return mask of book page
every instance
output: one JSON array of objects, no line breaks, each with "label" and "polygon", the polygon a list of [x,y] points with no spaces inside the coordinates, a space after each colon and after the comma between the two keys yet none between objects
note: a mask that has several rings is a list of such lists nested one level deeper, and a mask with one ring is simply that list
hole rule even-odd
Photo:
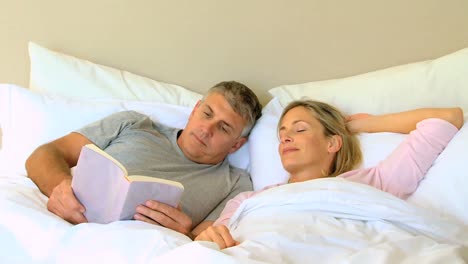
[{"label": "book page", "polygon": [[105,157],[116,164],[124,173],[126,175],[128,175],[128,173],[126,169],[120,162],[103,150],[94,144],[87,144],[86,147],[96,152]]},{"label": "book page", "polygon": [[176,186],[183,189],[185,187],[179,182],[170,180],[154,177],[138,175],[131,175],[127,177],[131,182],[139,181],[154,182],[158,182],[162,183]]},{"label": "book page", "polygon": [[106,223],[119,220],[120,211],[125,199],[129,184],[125,176],[125,172],[115,163],[106,156],[101,155],[101,152],[97,152],[93,149],[86,146],[82,148],[82,150],[77,165],[75,168],[72,183],[72,187],[76,197],[83,205],[86,208],[85,215],[89,222]]},{"label": "book page", "polygon": [[120,217],[123,219],[131,219],[135,213],[136,207],[139,205],[144,203],[149,200],[155,200],[169,205],[176,208],[180,201],[184,189],[177,186],[171,184],[167,184],[160,182],[149,182],[135,181],[130,184],[129,190],[127,194],[127,198],[123,207],[122,213]]}]

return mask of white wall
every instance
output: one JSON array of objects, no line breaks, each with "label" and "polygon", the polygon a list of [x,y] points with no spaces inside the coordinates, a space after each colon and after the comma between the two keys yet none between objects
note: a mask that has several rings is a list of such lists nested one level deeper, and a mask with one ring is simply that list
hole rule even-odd
[{"label": "white wall", "polygon": [[206,0],[137,0],[86,0],[74,1],[52,0],[0,0],[0,81],[28,86],[28,71],[27,42],[31,40],[50,48],[102,64],[120,68],[155,79],[180,85],[201,92],[220,81],[234,79],[245,83],[257,91],[264,104],[269,100],[267,90],[279,85],[347,76],[405,63],[434,58],[468,46],[468,1],[406,0],[319,1],[315,0],[246,0],[228,1]]}]

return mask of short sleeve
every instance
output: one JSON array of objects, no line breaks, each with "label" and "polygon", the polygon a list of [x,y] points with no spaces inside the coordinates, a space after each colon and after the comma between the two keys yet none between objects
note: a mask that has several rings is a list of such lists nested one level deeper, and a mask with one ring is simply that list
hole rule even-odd
[{"label": "short sleeve", "polygon": [[142,114],[138,113],[134,111],[121,111],[108,116],[100,120],[94,122],[74,132],[81,134],[87,138],[100,148],[105,149],[113,140],[117,138],[122,131],[127,127],[129,127],[136,123],[150,118]]}]

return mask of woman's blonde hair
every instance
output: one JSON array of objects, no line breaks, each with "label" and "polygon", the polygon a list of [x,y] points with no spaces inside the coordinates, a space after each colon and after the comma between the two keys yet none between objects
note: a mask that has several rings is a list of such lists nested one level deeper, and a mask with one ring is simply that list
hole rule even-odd
[{"label": "woman's blonde hair", "polygon": [[357,167],[362,161],[362,154],[359,141],[356,135],[352,133],[347,129],[344,114],[336,108],[326,103],[310,100],[299,100],[289,103],[283,111],[278,124],[280,125],[286,113],[292,109],[298,107],[303,107],[309,110],[319,122],[320,122],[324,129],[324,134],[326,137],[330,137],[334,135],[339,135],[342,139],[342,146],[336,154],[335,158],[329,172],[324,176],[333,177],[351,170]]}]

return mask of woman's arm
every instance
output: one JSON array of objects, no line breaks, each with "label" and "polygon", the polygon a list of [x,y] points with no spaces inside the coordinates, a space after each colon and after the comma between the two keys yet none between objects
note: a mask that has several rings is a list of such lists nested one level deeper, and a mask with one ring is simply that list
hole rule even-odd
[{"label": "woman's arm", "polygon": [[352,181],[358,182],[370,185],[401,198],[405,199],[417,189],[419,182],[423,179],[435,160],[459,130],[450,123],[441,119],[430,118],[419,122],[416,129],[412,131],[400,145],[385,159],[381,161],[374,167],[350,171],[340,176]]},{"label": "woman's arm", "polygon": [[348,129],[352,132],[358,133],[363,132],[373,133],[374,132],[385,132],[408,133],[416,129],[416,124],[420,121],[430,118],[437,118],[445,120],[451,123],[459,130],[463,124],[463,113],[462,109],[458,107],[452,108],[424,108],[413,110],[397,113],[387,114],[381,115],[357,114],[349,116],[347,120]]},{"label": "woman's arm", "polygon": [[463,116],[461,108],[445,108],[443,109],[420,109],[394,114],[378,116],[372,116],[365,114],[358,114],[350,117],[348,123],[350,130],[354,132],[374,132],[387,131],[405,133],[413,127],[413,122],[417,123],[407,138],[393,151],[389,157],[382,161],[375,167],[352,171],[344,174],[341,176],[349,180],[368,184],[382,190],[393,194],[404,199],[415,191],[421,179],[423,179],[433,162],[439,155],[447,145],[463,124]]}]

